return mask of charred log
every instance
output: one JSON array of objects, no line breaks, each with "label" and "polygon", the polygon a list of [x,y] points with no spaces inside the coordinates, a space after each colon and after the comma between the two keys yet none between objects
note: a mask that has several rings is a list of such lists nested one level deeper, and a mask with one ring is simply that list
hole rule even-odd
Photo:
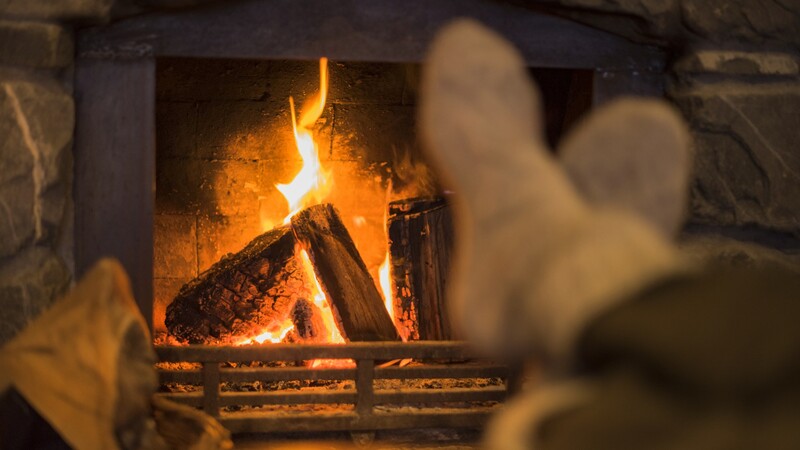
[{"label": "charred log", "polygon": [[409,333],[408,339],[435,340],[448,340],[456,338],[450,322],[445,298],[451,251],[453,247],[453,225],[450,208],[443,198],[415,198],[392,202],[389,206],[388,228],[392,266],[392,274],[397,312],[396,316]]},{"label": "charred log", "polygon": [[292,218],[292,225],[296,238],[309,255],[318,280],[329,302],[343,337],[352,341],[400,340],[395,327],[384,305],[382,297],[376,286],[335,208],[328,203],[310,207],[300,212]]},{"label": "charred log", "polygon": [[274,229],[255,238],[241,251],[226,256],[194,280],[186,284],[167,308],[165,323],[169,333],[182,342],[195,343],[230,344],[232,338],[252,337],[271,325],[289,318],[296,300],[310,296],[304,273],[295,255],[295,239],[288,225]]}]

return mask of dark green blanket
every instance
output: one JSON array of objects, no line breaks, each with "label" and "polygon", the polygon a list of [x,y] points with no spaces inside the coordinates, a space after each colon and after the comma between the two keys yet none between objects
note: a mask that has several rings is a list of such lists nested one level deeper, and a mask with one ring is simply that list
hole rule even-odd
[{"label": "dark green blanket", "polygon": [[673,280],[649,291],[609,312],[589,326],[581,340],[578,359],[584,364],[584,375],[596,382],[595,394],[582,406],[545,421],[539,431],[543,449],[800,449],[800,277],[775,270],[720,270],[694,277]]}]

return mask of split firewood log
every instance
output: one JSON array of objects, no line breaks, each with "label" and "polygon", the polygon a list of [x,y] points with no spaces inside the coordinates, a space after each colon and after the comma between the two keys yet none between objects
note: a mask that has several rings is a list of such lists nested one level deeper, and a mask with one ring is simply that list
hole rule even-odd
[{"label": "split firewood log", "polygon": [[227,256],[182,288],[167,310],[165,323],[170,334],[180,341],[192,343],[231,344],[253,337],[276,323],[283,323],[292,318],[303,327],[295,333],[300,340],[323,341],[328,332],[310,301],[314,280],[310,279],[297,252],[297,244],[307,251],[318,281],[328,300],[342,336],[351,341],[398,340],[399,336],[384,306],[382,298],[341,219],[331,205],[316,205],[299,212],[292,220],[291,226],[282,226],[258,236],[241,251]]},{"label": "split firewood log", "polygon": [[388,229],[391,258],[391,273],[393,281],[396,315],[403,330],[408,333],[407,338],[411,340],[451,340],[456,338],[451,322],[445,296],[453,242],[453,223],[449,206],[443,198],[414,198],[391,202],[389,206]]},{"label": "split firewood log", "polygon": [[291,221],[294,233],[301,246],[307,251],[320,285],[326,296],[342,334],[347,340],[355,341],[399,340],[399,335],[384,305],[382,297],[358,252],[336,209],[331,204],[320,204],[305,209],[296,214]]}]

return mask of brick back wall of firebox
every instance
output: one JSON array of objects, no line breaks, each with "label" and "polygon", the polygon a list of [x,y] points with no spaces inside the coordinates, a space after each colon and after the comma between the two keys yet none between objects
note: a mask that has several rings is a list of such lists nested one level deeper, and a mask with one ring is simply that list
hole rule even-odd
[{"label": "brick back wall of firebox", "polygon": [[[181,286],[230,252],[237,251],[271,224],[280,224],[287,211],[286,202],[273,184],[290,182],[302,165],[293,142],[288,98],[291,94],[299,106],[319,88],[319,70],[317,61],[276,61],[159,59],[157,71],[157,145],[156,208],[154,238],[154,329],[163,330],[164,310]],[[418,160],[414,120],[417,68],[411,65],[330,62],[330,91],[326,108],[315,128],[323,166],[333,174],[334,188],[327,200],[336,205],[373,275],[384,258],[385,247],[366,244],[385,241],[383,226],[387,187],[395,165],[407,153]]]}]

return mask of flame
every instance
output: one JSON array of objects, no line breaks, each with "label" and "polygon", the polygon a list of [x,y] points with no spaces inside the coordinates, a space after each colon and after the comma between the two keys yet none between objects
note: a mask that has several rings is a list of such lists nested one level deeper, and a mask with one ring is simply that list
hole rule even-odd
[{"label": "flame", "polygon": [[[320,58],[320,91],[308,100],[304,106],[298,122],[296,117],[293,97],[289,98],[293,130],[297,149],[303,161],[303,168],[289,184],[277,184],[276,188],[283,194],[289,205],[289,213],[284,220],[285,225],[289,223],[292,216],[305,207],[319,203],[330,193],[331,175],[323,169],[319,157],[318,146],[310,129],[323,113],[328,91],[328,58]],[[312,293],[314,304],[319,308],[325,327],[329,333],[327,343],[345,343],[335,322],[331,308],[316,277],[309,255],[302,248],[299,253],[302,266],[309,280],[313,280]]]},{"label": "flame", "polygon": [[[322,57],[319,62],[320,70],[320,91],[305,102],[298,119],[293,96],[289,98],[292,126],[296,148],[302,160],[302,168],[289,184],[275,184],[276,188],[285,198],[288,204],[288,213],[283,222],[289,224],[292,216],[304,208],[322,202],[329,194],[333,184],[331,174],[323,168],[320,160],[318,144],[315,140],[312,128],[324,111],[328,92],[328,60]],[[313,280],[310,287],[314,304],[319,310],[327,335],[323,341],[329,343],[344,343],[345,340],[341,334],[335,320],[332,309],[316,277],[313,265],[306,250],[298,248],[300,263],[308,280]],[[245,340],[241,343],[264,342],[281,342],[294,327],[291,319],[287,319],[276,326],[271,326],[262,334]],[[389,256],[388,252],[379,272],[379,279],[386,308],[395,323]],[[311,362],[311,367],[348,367],[354,365],[353,360],[339,360],[319,359]],[[273,227],[262,203],[259,211],[262,227],[265,231]],[[362,216],[355,216],[353,220],[356,227],[364,227],[368,221]]]},{"label": "flame", "polygon": [[354,216],[353,218],[353,222],[356,227],[361,227],[365,226],[367,223],[365,216]]},{"label": "flame", "polygon": [[339,331],[336,323],[334,319],[332,311],[326,297],[321,288],[314,272],[313,266],[310,260],[308,253],[304,249],[299,252],[303,267],[306,272],[308,279],[313,280],[312,292],[314,304],[320,309],[322,318],[325,326],[329,333],[327,340],[330,343],[344,343],[345,341]]},{"label": "flame", "polygon": [[[299,253],[304,268],[307,274],[308,279],[313,280],[312,294],[314,299],[314,304],[319,308],[324,325],[329,334],[325,342],[335,344],[346,343],[339,330],[334,318],[330,305],[315,275],[312,263],[306,250],[302,249]],[[350,359],[315,359],[310,362],[309,367],[314,368],[338,368],[355,367],[355,362]]]},{"label": "flame", "polygon": [[[325,330],[328,334],[323,341],[327,343],[346,343],[336,323],[329,303],[316,277],[311,260],[306,250],[298,249],[301,265],[307,279],[312,280],[311,293],[315,306],[320,309],[320,314],[324,324]],[[240,340],[234,345],[247,345],[256,342],[261,344],[267,341],[280,344],[295,327],[291,318],[287,318],[276,325],[270,325],[267,330],[256,336]],[[320,360],[312,360],[311,367],[344,367],[354,364],[351,360]]]},{"label": "flame", "polygon": [[[303,208],[322,202],[330,193],[332,182],[331,174],[323,168],[319,158],[319,147],[314,139],[314,135],[311,129],[325,110],[325,102],[328,96],[328,58],[320,58],[319,63],[319,91],[304,104],[299,120],[295,111],[293,97],[289,97],[289,106],[292,116],[292,128],[295,144],[303,162],[303,166],[293,180],[287,184],[276,184],[275,186],[285,198],[289,206],[289,212],[283,220],[284,225],[290,223],[292,217]],[[311,293],[314,303],[319,310],[328,335],[324,341],[335,344],[345,343],[333,316],[333,311],[320,285],[307,252],[303,249],[299,249],[300,263],[308,280],[312,280]],[[322,360],[314,360],[311,365],[317,367],[328,362]],[[278,342],[289,333],[284,328]],[[289,331],[295,326],[288,319]],[[262,216],[262,226],[264,221]]]},{"label": "flame", "polygon": [[385,258],[379,269],[379,281],[386,309],[393,322],[395,322],[395,317],[393,299],[392,288],[390,274],[390,255],[388,251]]},{"label": "flame", "polygon": [[[404,342],[406,341],[406,334],[403,327],[400,326],[396,317],[394,303],[394,287],[392,282],[390,268],[391,270],[390,250],[387,245],[386,254],[384,260],[379,268],[379,283],[384,302],[385,307],[394,325]],[[384,223],[384,232],[387,237],[386,242],[388,242],[388,209],[384,211],[383,225]],[[385,191],[386,203],[388,204],[392,189],[391,180]]]},{"label": "flame", "polygon": [[276,188],[281,192],[288,202],[289,213],[284,220],[285,225],[289,223],[291,217],[304,207],[319,203],[330,193],[332,182],[331,175],[323,169],[319,157],[318,146],[310,129],[323,113],[328,91],[328,73],[327,58],[320,58],[320,91],[309,99],[304,106],[298,122],[296,116],[293,96],[289,98],[295,144],[303,162],[301,170],[289,184],[276,184]]},{"label": "flame", "polygon": [[[289,224],[292,216],[305,207],[322,202],[330,192],[332,184],[332,177],[322,166],[319,156],[318,146],[311,129],[324,111],[328,90],[328,58],[321,58],[319,62],[320,70],[320,90],[305,102],[298,121],[293,97],[289,98],[292,126],[296,148],[302,159],[302,168],[289,184],[275,184],[277,188],[287,200],[289,212],[282,223]],[[312,293],[315,305],[319,308],[328,333],[326,341],[332,343],[345,343],[336,325],[331,309],[315,275],[312,264],[306,251],[301,249],[300,254],[301,264],[309,280],[313,280]],[[295,327],[290,317],[275,325],[271,325],[262,334],[242,340],[238,345],[249,344],[255,342],[262,343],[268,341],[275,343],[281,342]],[[268,220],[268,215],[262,203],[259,208],[259,212],[262,229],[269,230],[275,225]]]}]

